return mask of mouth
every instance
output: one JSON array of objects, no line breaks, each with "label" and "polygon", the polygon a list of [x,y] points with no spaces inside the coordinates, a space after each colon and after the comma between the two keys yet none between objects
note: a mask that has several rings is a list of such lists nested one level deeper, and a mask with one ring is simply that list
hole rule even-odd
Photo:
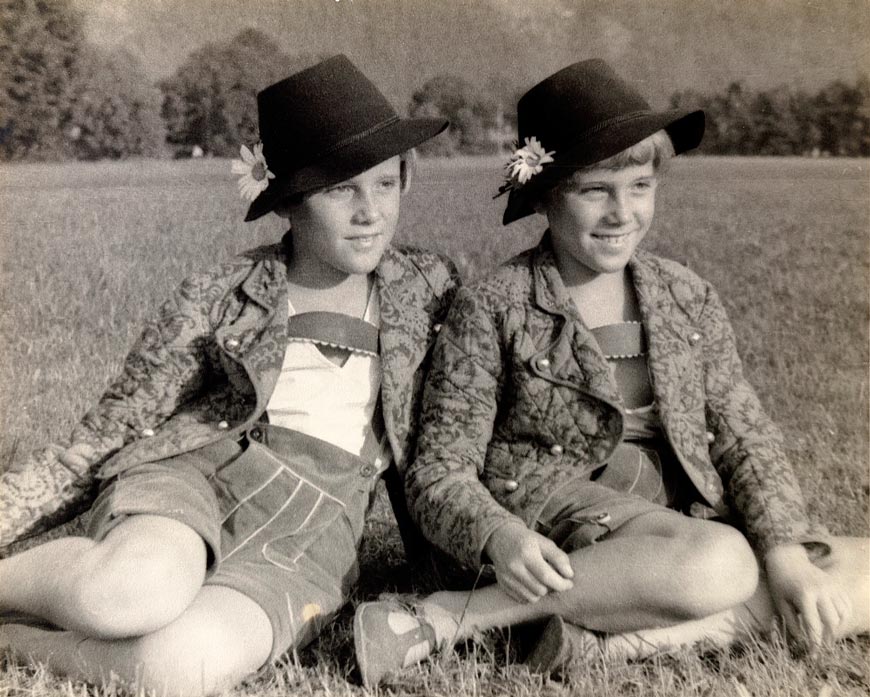
[{"label": "mouth", "polygon": [[382,235],[381,233],[368,233],[345,237],[346,242],[347,241],[356,248],[361,249],[371,248]]},{"label": "mouth", "polygon": [[592,237],[610,247],[618,248],[624,246],[629,240],[633,232],[627,232],[618,234],[608,233],[602,233],[592,234]]}]

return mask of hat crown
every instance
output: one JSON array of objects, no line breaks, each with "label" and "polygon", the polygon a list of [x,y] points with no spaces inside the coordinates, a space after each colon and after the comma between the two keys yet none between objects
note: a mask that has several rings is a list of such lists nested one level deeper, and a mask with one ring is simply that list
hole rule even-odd
[{"label": "hat crown", "polygon": [[634,88],[617,75],[609,65],[600,59],[592,59],[570,65],[535,85],[520,99],[517,109],[519,142],[534,136],[540,141],[545,149],[558,152],[572,146],[582,134],[592,131],[616,120],[636,113],[650,110],[650,105]]},{"label": "hat crown", "polygon": [[265,157],[271,169],[279,176],[305,166],[328,152],[399,117],[390,103],[371,81],[344,55],[337,55],[268,87],[258,94],[259,131]]}]

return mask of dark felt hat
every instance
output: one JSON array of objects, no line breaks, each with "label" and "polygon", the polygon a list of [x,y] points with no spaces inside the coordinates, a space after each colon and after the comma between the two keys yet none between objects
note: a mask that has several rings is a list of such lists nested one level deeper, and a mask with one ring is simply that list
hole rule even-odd
[{"label": "dark felt hat", "polygon": [[619,77],[607,63],[598,58],[572,64],[535,85],[520,98],[517,109],[519,143],[523,144],[526,138],[536,138],[547,152],[552,152],[553,162],[543,165],[542,170],[523,185],[511,189],[503,219],[505,225],[533,213],[532,202],[540,193],[580,167],[587,166],[611,157],[662,129],[667,130],[677,154],[698,147],[704,132],[705,120],[703,110],[680,110],[654,111],[636,89]]},{"label": "dark felt hat", "polygon": [[448,125],[447,120],[435,118],[401,119],[389,102],[366,76],[344,55],[337,55],[270,86],[258,93],[259,132],[267,167],[275,176],[251,204],[244,220],[252,221],[268,213],[285,197],[308,192],[346,180],[414,147],[443,131]]}]

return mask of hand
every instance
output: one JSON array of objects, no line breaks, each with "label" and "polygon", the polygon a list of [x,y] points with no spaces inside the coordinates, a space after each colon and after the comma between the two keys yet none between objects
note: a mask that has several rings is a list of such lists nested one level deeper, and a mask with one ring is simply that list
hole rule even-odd
[{"label": "hand", "polygon": [[94,449],[89,445],[82,443],[76,443],[65,450],[58,453],[58,459],[66,466],[77,472],[84,472],[89,468],[90,460],[94,454]]},{"label": "hand", "polygon": [[551,591],[556,592],[566,591],[573,587],[572,579],[574,574],[568,556],[551,540],[529,529],[524,524],[509,522],[496,529],[486,543],[485,550],[493,564],[499,586],[513,599],[519,602],[535,602]]},{"label": "hand", "polygon": [[812,563],[801,545],[791,544],[773,548],[765,558],[765,563],[771,596],[790,633],[794,636],[802,638],[811,649],[838,638],[842,627],[847,626],[852,610],[852,605],[847,590],[833,577]]}]

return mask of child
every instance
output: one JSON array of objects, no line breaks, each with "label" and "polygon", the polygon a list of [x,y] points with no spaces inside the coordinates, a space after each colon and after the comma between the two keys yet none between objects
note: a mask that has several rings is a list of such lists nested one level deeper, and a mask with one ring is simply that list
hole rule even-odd
[{"label": "child", "polygon": [[[459,292],[438,342],[424,398],[423,426],[416,459],[405,474],[409,509],[426,536],[469,568],[491,562],[498,584],[469,592],[439,592],[416,602],[384,601],[360,605],[355,618],[357,657],[364,680],[374,685],[388,672],[479,631],[552,617],[527,661],[534,670],[555,670],[599,652],[634,657],[703,639],[724,644],[749,629],[766,625],[778,610],[790,631],[813,643],[868,629],[867,539],[834,539],[808,521],[796,480],[783,452],[780,434],[743,377],[730,324],[713,288],[684,267],[636,249],[651,225],[660,166],[669,156],[698,146],[704,130],[703,112],[656,112],[603,61],[591,60],[568,66],[531,89],[518,104],[519,135],[524,144],[510,163],[505,225],[535,212],[546,217],[550,228],[537,247],[508,262],[486,280]],[[758,587],[757,557],[763,563],[766,581]]]},{"label": "child", "polygon": [[0,561],[0,609],[26,620],[2,626],[2,636],[16,654],[45,662],[61,673],[94,682],[112,672],[142,688],[173,694],[211,693],[229,687],[270,660],[310,642],[346,600],[358,574],[356,553],[374,487],[391,460],[401,467],[416,436],[423,363],[446,311],[457,279],[452,264],[431,253],[391,248],[402,195],[409,183],[412,148],[446,128],[441,119],[401,119],[374,85],[344,56],[337,56],[270,86],[257,95],[261,143],[233,164],[242,194],[252,199],[246,221],[274,211],[291,226],[280,244],[255,249],[216,268],[188,278],[141,335],[120,376],[72,433],[70,447],[44,450],[22,471],[4,473],[0,490],[0,546],[68,517],[100,479],[100,494],[91,511],[89,536],[56,539]]}]

